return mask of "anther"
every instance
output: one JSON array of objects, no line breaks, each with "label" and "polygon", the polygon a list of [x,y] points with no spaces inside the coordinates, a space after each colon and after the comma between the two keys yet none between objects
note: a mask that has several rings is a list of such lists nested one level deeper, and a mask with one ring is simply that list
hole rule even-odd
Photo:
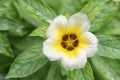
[{"label": "anther", "polygon": [[67,41],[68,39],[68,35],[66,33],[62,38],[63,41]]},{"label": "anther", "polygon": [[74,34],[70,34],[70,39],[74,40],[75,39],[78,37]]},{"label": "anther", "polygon": [[65,42],[61,42],[62,47],[65,48],[67,47],[67,44]]},{"label": "anther", "polygon": [[76,47],[77,47],[79,42],[80,41],[76,40],[73,42],[73,46]]},{"label": "anther", "polygon": [[68,46],[67,49],[68,50],[70,51],[74,49],[74,47],[70,46]]}]

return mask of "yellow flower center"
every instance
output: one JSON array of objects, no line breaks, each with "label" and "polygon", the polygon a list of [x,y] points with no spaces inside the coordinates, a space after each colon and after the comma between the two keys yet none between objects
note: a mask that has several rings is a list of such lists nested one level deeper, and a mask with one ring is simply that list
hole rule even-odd
[{"label": "yellow flower center", "polygon": [[79,44],[79,40],[77,38],[76,34],[66,34],[62,36],[61,46],[65,49],[69,51],[71,51],[75,49],[75,46],[76,48]]},{"label": "yellow flower center", "polygon": [[71,40],[69,40],[65,42],[69,45],[68,46],[72,45],[73,41]]}]

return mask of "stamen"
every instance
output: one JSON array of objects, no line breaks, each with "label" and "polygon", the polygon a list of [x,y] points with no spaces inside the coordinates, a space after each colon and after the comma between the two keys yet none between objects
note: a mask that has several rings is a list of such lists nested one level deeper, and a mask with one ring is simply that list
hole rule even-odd
[{"label": "stamen", "polygon": [[78,46],[79,40],[78,42],[76,34],[65,34],[64,36],[63,34],[61,45],[64,49],[67,49],[69,51],[75,50],[73,49]]},{"label": "stamen", "polygon": [[67,44],[65,42],[61,42],[62,47],[65,48],[67,47]]},{"label": "stamen", "polygon": [[73,42],[73,46],[76,47],[77,47],[79,42],[80,41],[76,40]]},{"label": "stamen", "polygon": [[70,34],[70,39],[74,40],[75,39],[78,37],[74,34]]},{"label": "stamen", "polygon": [[68,46],[67,49],[68,50],[70,51],[74,49],[74,47],[70,46]]},{"label": "stamen", "polygon": [[67,41],[68,40],[68,36],[69,35],[65,34],[62,39],[63,41]]}]

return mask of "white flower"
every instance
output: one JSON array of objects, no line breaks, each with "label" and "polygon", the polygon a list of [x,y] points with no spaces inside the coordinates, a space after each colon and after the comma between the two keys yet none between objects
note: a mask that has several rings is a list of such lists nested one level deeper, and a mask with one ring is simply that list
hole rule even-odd
[{"label": "white flower", "polygon": [[78,13],[70,17],[70,19],[68,20],[62,15],[59,16],[54,19],[50,25],[47,30],[47,35],[48,39],[43,43],[43,51],[44,55],[46,55],[50,61],[60,60],[63,65],[65,69],[70,70],[72,70],[76,68],[83,68],[85,65],[87,61],[87,57],[91,57],[94,56],[97,49],[98,40],[95,35],[88,31],[90,27],[90,23],[86,15],[81,13]]}]

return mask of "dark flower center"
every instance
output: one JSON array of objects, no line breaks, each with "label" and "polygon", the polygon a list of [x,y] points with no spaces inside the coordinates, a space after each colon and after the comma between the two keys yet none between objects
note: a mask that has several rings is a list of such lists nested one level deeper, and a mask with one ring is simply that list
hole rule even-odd
[{"label": "dark flower center", "polygon": [[79,40],[77,38],[76,34],[65,34],[64,36],[63,34],[61,45],[63,48],[69,51],[71,51],[75,49],[75,46],[76,48],[79,44]]}]

